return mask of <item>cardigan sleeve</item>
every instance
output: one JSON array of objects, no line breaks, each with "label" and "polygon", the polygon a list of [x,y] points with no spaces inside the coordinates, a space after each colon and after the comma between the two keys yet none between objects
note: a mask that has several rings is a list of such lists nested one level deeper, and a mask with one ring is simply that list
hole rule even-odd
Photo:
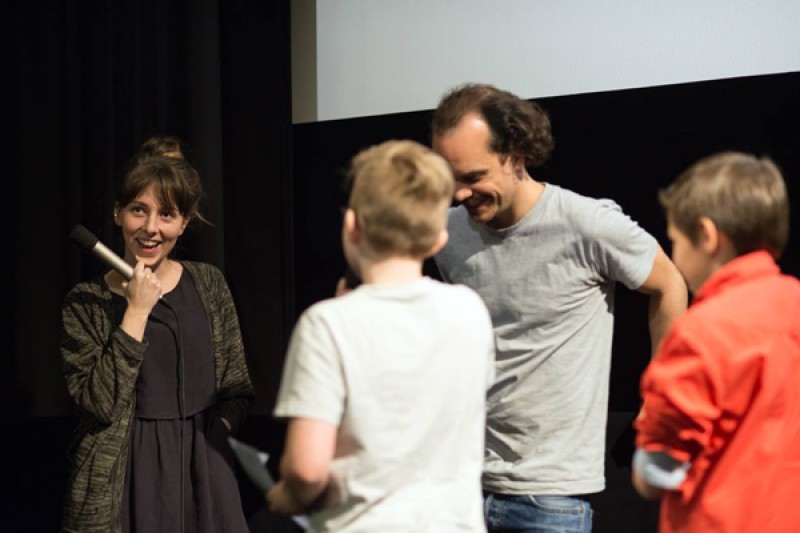
[{"label": "cardigan sleeve", "polygon": [[222,272],[212,266],[212,293],[216,301],[213,312],[218,315],[213,319],[218,322],[221,334],[219,344],[222,351],[222,374],[218,391],[217,412],[231,424],[231,431],[236,431],[242,424],[255,395],[249,374],[238,317],[233,299],[228,285]]},{"label": "cardigan sleeve", "polygon": [[68,392],[79,408],[102,423],[110,424],[124,415],[134,396],[134,390],[146,343],[137,341],[114,324],[109,301],[97,290],[92,290],[92,284],[84,283],[78,285],[67,294],[62,309],[62,326],[61,351],[64,374]]}]

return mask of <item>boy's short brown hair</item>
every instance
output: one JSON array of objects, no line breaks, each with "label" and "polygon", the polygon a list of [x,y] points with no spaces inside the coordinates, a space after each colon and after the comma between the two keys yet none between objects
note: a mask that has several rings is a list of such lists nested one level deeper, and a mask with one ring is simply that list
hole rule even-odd
[{"label": "boy's short brown hair", "polygon": [[418,257],[424,257],[436,243],[440,232],[445,228],[448,209],[454,189],[454,181],[447,162],[427,147],[413,141],[391,140],[364,150],[352,159],[348,176],[351,181],[349,207],[355,211],[359,227],[374,251],[380,254],[394,254]]},{"label": "boy's short brown hair", "polygon": [[766,250],[778,259],[787,244],[789,231],[789,205],[785,183],[780,171],[772,160],[737,152],[724,152],[701,159],[684,172],[670,186],[659,192],[659,201],[675,227],[696,243],[698,233],[698,222],[701,217],[707,217],[731,240],[738,256],[758,250]]}]

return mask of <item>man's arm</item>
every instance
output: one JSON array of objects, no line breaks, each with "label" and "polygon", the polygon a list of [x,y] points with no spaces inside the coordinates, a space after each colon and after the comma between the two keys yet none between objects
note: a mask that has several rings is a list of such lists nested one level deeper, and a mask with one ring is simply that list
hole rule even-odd
[{"label": "man's arm", "polygon": [[686,283],[679,271],[666,255],[659,245],[649,276],[638,290],[650,296],[649,309],[649,325],[652,354],[654,355],[662,339],[667,332],[674,319],[685,312],[688,302],[688,293]]},{"label": "man's arm", "polygon": [[330,423],[312,419],[296,418],[289,421],[284,452],[280,464],[281,480],[268,492],[267,497],[271,510],[278,513],[295,515],[307,512],[323,494],[329,483],[329,467],[334,455],[338,428]]}]

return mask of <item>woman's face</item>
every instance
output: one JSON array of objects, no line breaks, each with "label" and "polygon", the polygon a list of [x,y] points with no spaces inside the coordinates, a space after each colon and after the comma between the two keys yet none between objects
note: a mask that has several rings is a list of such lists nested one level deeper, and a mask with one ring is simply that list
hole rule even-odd
[{"label": "woman's face", "polygon": [[115,222],[121,228],[125,247],[125,261],[134,266],[138,260],[155,272],[172,251],[179,237],[183,232],[188,221],[177,209],[160,205],[152,185],[146,188],[133,200],[125,206],[118,206],[115,210]]}]

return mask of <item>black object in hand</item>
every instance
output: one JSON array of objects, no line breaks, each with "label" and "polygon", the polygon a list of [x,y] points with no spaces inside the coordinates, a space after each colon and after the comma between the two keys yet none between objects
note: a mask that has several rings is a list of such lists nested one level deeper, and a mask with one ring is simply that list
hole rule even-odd
[{"label": "black object in hand", "polygon": [[72,231],[70,235],[70,240],[84,250],[89,251],[102,261],[108,266],[115,270],[127,280],[131,280],[133,276],[133,267],[128,264],[111,250],[98,240],[98,238],[82,225],[77,225]]},{"label": "black object in hand", "polygon": [[352,269],[348,266],[346,269],[344,277],[345,277],[345,284],[348,289],[354,289],[359,286],[362,282]]}]

